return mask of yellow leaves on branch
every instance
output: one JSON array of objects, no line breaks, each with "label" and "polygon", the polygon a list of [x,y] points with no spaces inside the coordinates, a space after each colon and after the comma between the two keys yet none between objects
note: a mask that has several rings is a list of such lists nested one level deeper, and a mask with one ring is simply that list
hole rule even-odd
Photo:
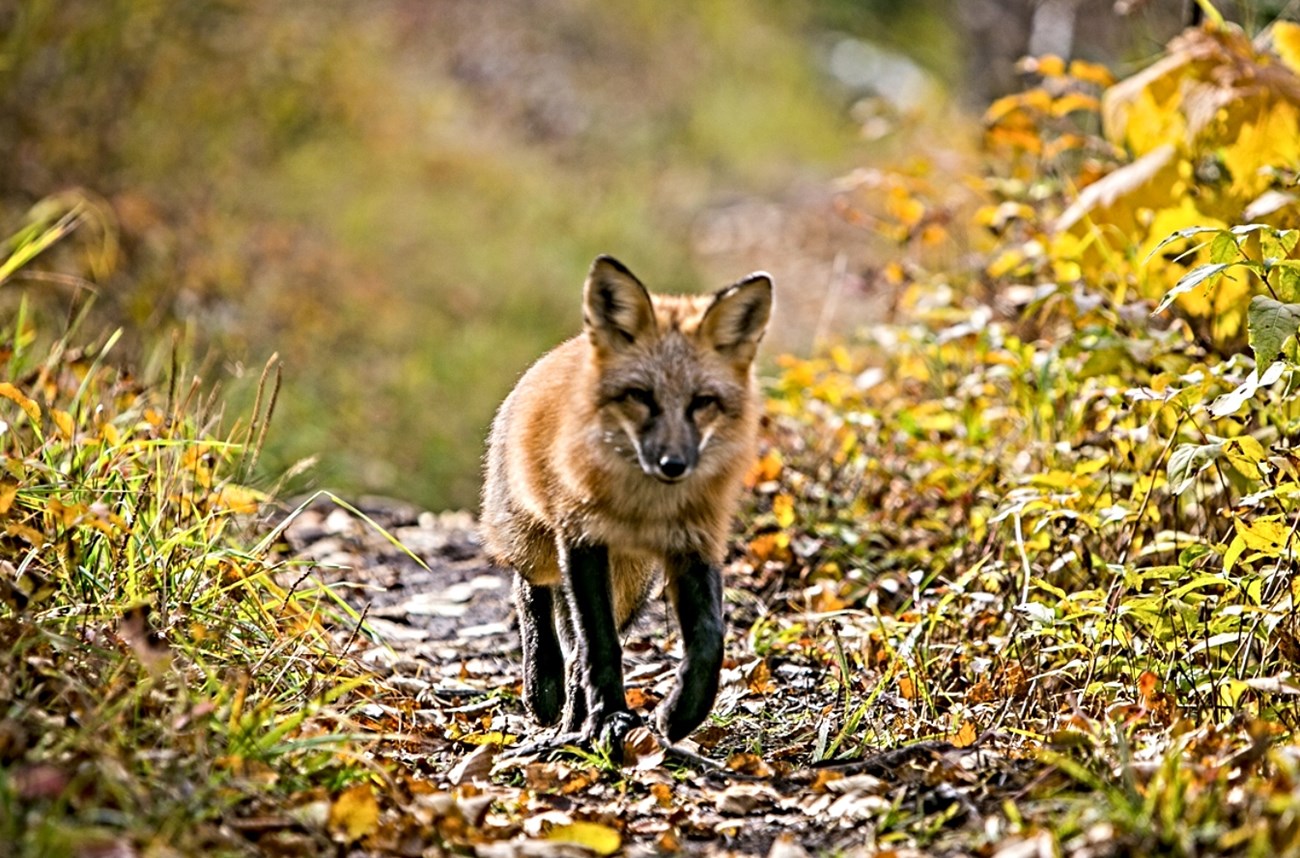
[{"label": "yellow leaves on branch", "polygon": [[1146,69],[1108,89],[1103,99],[1102,116],[1106,136],[1138,156],[1167,143],[1180,143],[1188,151],[1222,149],[1231,175],[1233,191],[1241,197],[1261,192],[1268,180],[1249,169],[1235,169],[1279,162],[1275,158],[1293,153],[1297,144],[1297,107],[1300,103],[1300,79],[1293,68],[1256,49],[1250,39],[1235,26],[1213,30],[1190,30],[1173,41],[1164,57]]},{"label": "yellow leaves on branch", "polygon": [[[1132,279],[1143,297],[1160,298],[1194,266],[1204,263],[1209,251],[1193,241],[1160,247],[1166,236],[1191,226],[1218,227],[1264,218],[1275,227],[1300,225],[1300,210],[1275,188],[1279,170],[1290,170],[1300,159],[1300,26],[1280,23],[1271,32],[1276,54],[1261,49],[1235,26],[1190,30],[1173,40],[1162,58],[1144,70],[1108,88],[1101,99],[1100,116],[1106,140],[1128,152],[1132,159],[1097,180],[1078,181],[1078,197],[1053,223],[1052,256],[1074,259],[1084,280],[1101,281],[1116,274],[1116,260],[1135,259]],[[1246,302],[1259,285],[1243,274],[1179,294],[1178,305],[1190,317],[1212,321],[1212,334],[1218,342],[1241,336],[1244,328]]]}]

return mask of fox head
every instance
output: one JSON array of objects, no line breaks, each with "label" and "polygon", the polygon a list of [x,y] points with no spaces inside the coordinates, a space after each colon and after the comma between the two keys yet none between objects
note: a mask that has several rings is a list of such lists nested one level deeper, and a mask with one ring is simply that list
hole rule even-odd
[{"label": "fox head", "polygon": [[630,465],[638,466],[646,475],[666,483],[685,481],[694,473],[735,467],[739,431],[757,418],[750,370],[758,345],[766,329],[772,306],[772,283],[767,273],[755,273],[711,295],[691,296],[652,295],[628,269],[609,256],[599,256],[592,265],[584,289],[584,326],[597,372],[596,405],[605,437]]}]

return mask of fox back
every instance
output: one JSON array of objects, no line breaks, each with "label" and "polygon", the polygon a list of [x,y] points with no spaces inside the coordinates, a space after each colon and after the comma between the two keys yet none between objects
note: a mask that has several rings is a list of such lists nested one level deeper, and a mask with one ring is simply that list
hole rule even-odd
[{"label": "fox back", "polygon": [[708,296],[652,295],[625,267],[609,257],[597,258],[584,286],[584,333],[552,350],[527,371],[498,412],[490,435],[483,498],[483,532],[489,555],[536,585],[551,586],[559,580],[557,543],[608,546],[616,619],[623,625],[646,597],[655,571],[669,555],[697,555],[715,564],[721,560],[744,473],[752,460],[761,405],[753,374],[753,359],[771,312],[771,282],[759,273]]}]

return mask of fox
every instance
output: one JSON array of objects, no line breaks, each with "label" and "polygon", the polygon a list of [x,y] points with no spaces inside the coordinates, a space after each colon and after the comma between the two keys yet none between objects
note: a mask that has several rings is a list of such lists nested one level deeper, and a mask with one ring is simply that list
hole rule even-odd
[{"label": "fox", "polygon": [[642,720],[626,706],[620,634],[634,620],[661,579],[684,647],[673,689],[656,708],[656,725],[671,744],[685,738],[707,718],[715,701],[724,654],[722,564],[746,473],[755,457],[762,405],[754,370],[755,356],[772,314],[773,290],[771,275],[758,271],[710,295],[652,294],[630,270],[611,256],[601,255],[591,265],[583,287],[583,332],[541,357],[525,372],[499,408],[488,435],[481,509],[481,539],[491,561],[514,570],[513,597],[520,631],[525,708],[542,727],[558,726],[550,745],[601,746],[621,758],[623,740]]}]

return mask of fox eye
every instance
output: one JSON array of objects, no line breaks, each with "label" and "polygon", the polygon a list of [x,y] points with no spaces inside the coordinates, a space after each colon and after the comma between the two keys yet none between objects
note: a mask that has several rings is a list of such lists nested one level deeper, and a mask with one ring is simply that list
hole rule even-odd
[{"label": "fox eye", "polygon": [[620,398],[626,401],[634,402],[647,408],[653,410],[656,408],[656,403],[653,393],[648,390],[640,388],[628,388],[621,394]]},{"label": "fox eye", "polygon": [[718,397],[712,395],[702,394],[692,398],[689,407],[689,412],[696,412],[704,409],[720,407],[720,401]]}]

